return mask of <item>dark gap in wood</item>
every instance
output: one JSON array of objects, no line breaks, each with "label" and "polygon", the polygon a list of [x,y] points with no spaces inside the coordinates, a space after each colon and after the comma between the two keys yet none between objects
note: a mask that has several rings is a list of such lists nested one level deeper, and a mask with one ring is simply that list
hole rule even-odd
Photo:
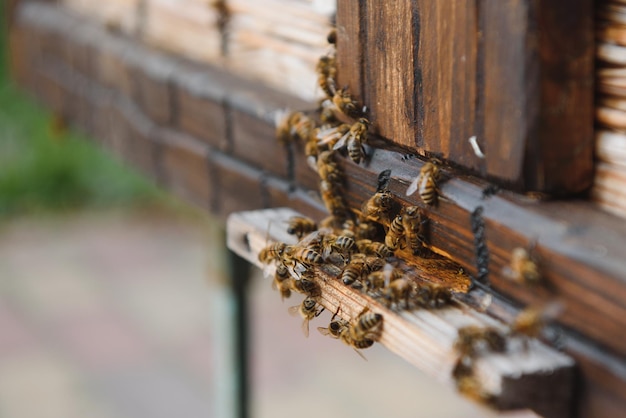
[{"label": "dark gap in wood", "polygon": [[360,104],[369,103],[369,97],[367,85],[367,78],[370,71],[370,64],[367,52],[368,39],[367,10],[367,0],[359,0],[357,4],[358,9],[359,29],[358,35],[359,43],[359,62],[358,66],[360,74],[359,75],[359,91],[357,95],[361,97],[362,103]]},{"label": "dark gap in wood", "polygon": [[[259,177],[259,183],[261,206],[263,209],[267,209],[271,207],[271,195],[268,188],[268,174],[266,171],[262,171]],[[290,193],[295,190],[295,186],[293,182],[289,180],[288,185],[288,192]]]},{"label": "dark gap in wood", "polygon": [[[536,190],[545,188],[545,165],[542,158],[543,154],[540,138],[540,116],[542,103],[541,94],[539,59],[540,37],[537,21],[539,11],[534,2],[529,2],[527,6],[527,29],[524,48],[528,57],[525,61],[524,76],[529,94],[525,98],[525,103],[521,103],[520,109],[524,110],[527,126],[526,145],[524,153],[525,157],[523,163],[523,187],[528,188],[530,184]],[[537,56],[531,60],[531,56]]]},{"label": "dark gap in wood", "polygon": [[225,127],[225,135],[220,144],[220,149],[224,152],[228,154],[232,154],[234,149],[233,117],[233,109],[227,98],[222,101],[222,106],[224,111]]},{"label": "dark gap in wood", "polygon": [[482,215],[483,213],[483,206],[478,206],[471,214],[470,221],[471,219],[471,227],[474,238],[474,246],[476,258],[476,265],[477,271],[476,280],[483,283],[487,283],[489,271],[489,251],[486,243],[485,234],[485,223]]},{"label": "dark gap in wood", "polygon": [[180,108],[178,98],[178,87],[172,78],[173,77],[168,77],[167,83],[167,87],[169,98],[169,104],[170,108],[169,115],[169,123],[173,126],[179,126],[180,120],[179,122]]},{"label": "dark gap in wood", "polygon": [[[484,92],[485,94],[485,76],[484,72],[485,64],[484,37],[484,31],[485,25],[483,7],[485,0],[476,0],[475,7],[475,11],[476,15],[475,19],[476,23],[476,76],[475,105],[474,132],[476,136],[477,143],[484,155],[489,151],[486,148],[486,142],[484,137],[485,133],[484,128],[485,114]],[[484,162],[480,166],[480,171],[482,175],[486,174],[487,168]]]},{"label": "dark gap in wood", "polygon": [[211,212],[217,214],[221,213],[221,190],[219,178],[219,171],[214,160],[215,158],[213,148],[207,157],[207,170],[209,177],[208,181],[210,190],[209,191],[209,200],[208,205]]},{"label": "dark gap in wood", "polygon": [[286,177],[288,184],[288,193],[292,193],[296,187],[295,162],[294,144],[290,142],[284,145],[285,152],[286,158]]},{"label": "dark gap in wood", "polygon": [[413,51],[412,61],[413,63],[413,113],[411,122],[412,126],[417,125],[417,132],[413,139],[416,147],[424,147],[424,141],[423,122],[425,117],[424,110],[424,101],[422,91],[422,67],[419,59],[421,23],[418,0],[413,0],[411,7],[411,24]]}]

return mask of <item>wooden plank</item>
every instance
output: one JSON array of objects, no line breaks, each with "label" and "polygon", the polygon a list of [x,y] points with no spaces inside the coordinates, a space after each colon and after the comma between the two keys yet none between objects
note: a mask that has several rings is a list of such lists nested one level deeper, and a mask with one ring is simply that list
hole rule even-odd
[{"label": "wooden plank", "polygon": [[[317,276],[314,281],[321,287],[321,296],[316,300],[331,312],[336,312],[340,306],[339,316],[351,322],[366,307],[372,311],[383,315],[384,323],[380,343],[415,366],[442,382],[453,384],[452,372],[457,357],[453,345],[459,328],[469,325],[488,326],[506,329],[485,315],[455,306],[431,310],[423,309],[399,312],[388,309],[368,296],[336,280],[340,270],[330,263],[315,269]],[[512,339],[509,343],[510,351],[501,354],[487,353],[481,356],[476,365],[476,373],[488,394],[494,397],[494,404],[503,409],[530,407],[535,408],[546,417],[568,415],[573,376],[570,369],[573,363],[568,357],[535,341],[530,342],[527,352],[522,349],[519,341]],[[231,214],[227,222],[227,240],[229,248],[259,267],[265,268],[258,260],[258,254],[267,244],[268,224],[270,241],[294,243],[293,237],[286,234],[286,226],[290,217],[299,214],[288,208]],[[428,259],[411,266],[418,269],[420,280],[432,280],[447,275],[453,278],[457,273],[456,267],[443,265],[436,269],[428,264]],[[536,403],[537,394],[550,402]],[[407,270],[406,275],[414,274]]]},{"label": "wooden plank", "polygon": [[346,86],[356,100],[361,103],[370,102],[364,97],[368,90],[364,88],[364,53],[366,45],[362,44],[365,42],[365,28],[366,22],[362,20],[365,14],[366,1],[342,0],[337,0],[337,15],[336,19],[337,39],[337,50],[343,52],[337,54],[336,58],[337,62],[337,86],[341,88]]},{"label": "wooden plank", "polygon": [[[368,88],[350,85],[368,108],[374,131],[397,144],[415,149],[422,155],[436,154],[451,163],[514,188],[560,194],[574,193],[589,188],[592,177],[593,60],[592,1],[577,0],[575,9],[565,0],[555,2],[522,0],[462,2],[417,0],[400,4],[372,0],[361,4],[364,8],[359,19],[354,1],[338,8],[338,22],[343,22],[340,33],[346,37],[346,43],[338,42],[339,71],[353,78],[360,74],[361,60],[355,57],[362,48],[366,67],[364,84]],[[340,85],[347,78],[340,75]],[[476,147],[469,142],[474,136]]]}]

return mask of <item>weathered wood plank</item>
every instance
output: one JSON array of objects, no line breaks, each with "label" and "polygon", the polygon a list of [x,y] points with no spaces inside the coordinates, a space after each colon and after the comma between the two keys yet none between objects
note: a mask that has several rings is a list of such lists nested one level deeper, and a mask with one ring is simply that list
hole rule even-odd
[{"label": "weathered wood plank", "polygon": [[[412,364],[440,381],[453,384],[451,373],[457,358],[453,345],[459,328],[469,325],[490,326],[506,329],[485,315],[455,306],[439,309],[406,311],[398,313],[389,309],[367,296],[343,284],[337,277],[339,269],[329,264],[315,269],[317,276],[315,280],[321,288],[320,303],[331,312],[339,311],[339,317],[351,321],[367,306],[372,312],[383,314],[384,324],[380,343]],[[508,347],[514,347],[509,352],[500,354],[487,353],[481,356],[476,365],[476,372],[488,393],[495,397],[494,404],[503,409],[531,407],[535,408],[545,416],[564,416],[569,414],[573,375],[569,369],[573,364],[566,356],[535,341],[531,342],[527,351],[521,350],[520,342],[511,340]],[[227,223],[227,240],[229,248],[259,267],[264,268],[258,260],[258,254],[268,243],[267,233],[270,241],[293,243],[293,237],[286,234],[286,226],[290,217],[299,214],[290,209],[283,208],[260,211],[235,213],[230,216]],[[428,265],[429,260],[424,260],[422,266],[419,262],[412,267],[419,269],[418,278],[427,280],[446,275],[445,268],[451,268],[451,277],[458,273],[453,265],[448,267],[441,265],[436,270]]]},{"label": "weathered wood plank", "polygon": [[[411,2],[393,3],[372,0],[358,4],[365,8],[360,17],[356,7],[338,7],[338,21],[343,23],[338,34],[348,39],[338,41],[338,60],[341,64],[340,71],[354,78],[360,73],[361,61],[355,54],[361,44],[365,62],[364,87],[350,85],[368,108],[375,130],[379,135],[400,145],[415,148],[422,155],[437,154],[452,163],[513,188],[560,194],[579,192],[589,187],[592,179],[593,127],[593,60],[592,1],[577,0],[575,9],[565,0],[555,2],[520,0],[461,2],[416,0]],[[468,141],[476,136],[476,148]],[[346,83],[345,76],[340,76],[340,83]]]}]

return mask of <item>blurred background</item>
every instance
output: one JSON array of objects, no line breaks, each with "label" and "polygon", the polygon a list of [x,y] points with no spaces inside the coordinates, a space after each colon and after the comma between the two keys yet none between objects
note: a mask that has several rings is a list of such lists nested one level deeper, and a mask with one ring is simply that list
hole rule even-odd
[{"label": "blurred background", "polygon": [[[160,191],[155,186],[99,149],[92,141],[64,125],[62,120],[46,111],[12,84],[6,66],[6,22],[3,16],[0,34],[0,417],[138,417],[227,417],[232,412],[233,356],[229,318],[233,308],[225,273],[222,225]],[[300,302],[297,297],[283,302],[257,270],[250,284],[252,417],[329,416],[462,417],[483,416],[484,412],[418,372],[414,368],[377,346],[366,351],[367,362],[337,341],[322,336],[313,330],[328,323],[327,312],[314,322],[308,340],[300,331],[301,319],[287,315],[287,308]]]}]

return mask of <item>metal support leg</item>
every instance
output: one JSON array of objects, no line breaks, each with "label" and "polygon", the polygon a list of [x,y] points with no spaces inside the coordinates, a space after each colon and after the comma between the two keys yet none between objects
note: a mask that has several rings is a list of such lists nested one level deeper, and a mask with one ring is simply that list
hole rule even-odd
[{"label": "metal support leg", "polygon": [[249,313],[248,286],[251,270],[251,265],[245,260],[229,250],[228,253],[228,268],[230,279],[231,291],[234,303],[233,322],[235,328],[233,331],[234,362],[236,385],[236,406],[237,410],[233,412],[233,416],[240,418],[246,418],[250,417],[249,410],[250,382],[249,381]]}]

